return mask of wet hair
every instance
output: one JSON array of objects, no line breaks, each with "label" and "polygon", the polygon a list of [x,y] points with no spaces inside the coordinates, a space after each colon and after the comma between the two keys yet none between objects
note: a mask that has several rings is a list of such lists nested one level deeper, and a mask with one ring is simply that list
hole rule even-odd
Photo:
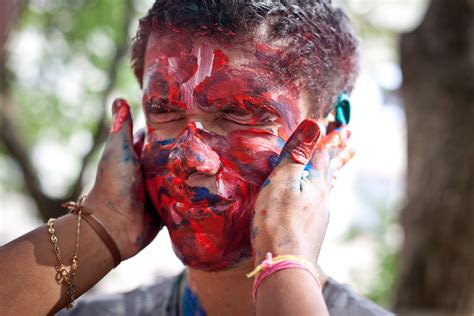
[{"label": "wet hair", "polygon": [[264,38],[264,43],[273,47],[276,45],[285,54],[268,61],[270,69],[281,73],[282,77],[304,85],[317,111],[316,115],[327,114],[342,92],[351,93],[358,70],[358,58],[357,41],[347,17],[340,9],[332,7],[330,0],[183,0],[157,0],[146,16],[140,19],[138,30],[132,44],[132,68],[141,86],[143,83],[144,57],[149,36],[152,32],[159,32],[175,28],[185,30],[195,36],[204,37],[227,43],[243,39]]}]

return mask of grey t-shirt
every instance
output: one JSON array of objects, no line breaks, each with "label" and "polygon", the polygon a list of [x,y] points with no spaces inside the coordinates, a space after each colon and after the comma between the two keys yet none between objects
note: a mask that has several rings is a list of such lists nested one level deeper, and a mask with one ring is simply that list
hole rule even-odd
[{"label": "grey t-shirt", "polygon": [[[153,285],[140,287],[129,292],[111,295],[97,296],[92,296],[81,298],[77,303],[75,307],[70,310],[63,310],[56,315],[65,316],[117,315],[138,316],[178,316],[178,311],[179,283],[184,274],[160,280]],[[394,315],[375,304],[359,296],[348,287],[340,284],[330,277],[323,288],[323,295],[330,314],[336,316],[361,316],[384,315]]]}]

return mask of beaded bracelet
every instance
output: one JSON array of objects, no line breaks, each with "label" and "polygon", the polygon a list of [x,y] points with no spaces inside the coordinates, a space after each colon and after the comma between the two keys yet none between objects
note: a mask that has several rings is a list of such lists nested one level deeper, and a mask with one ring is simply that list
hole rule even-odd
[{"label": "beaded bracelet", "polygon": [[312,264],[306,260],[300,257],[292,255],[281,255],[273,258],[271,253],[268,252],[265,259],[251,272],[247,274],[247,277],[250,278],[255,276],[252,293],[255,302],[258,288],[263,280],[279,270],[287,269],[291,268],[295,268],[304,270],[308,272],[312,275],[318,286],[321,290],[321,285],[316,270]]}]

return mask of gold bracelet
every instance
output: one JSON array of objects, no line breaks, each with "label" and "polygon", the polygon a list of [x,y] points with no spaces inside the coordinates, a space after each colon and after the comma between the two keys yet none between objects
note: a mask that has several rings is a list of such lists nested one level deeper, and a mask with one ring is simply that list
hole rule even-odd
[{"label": "gold bracelet", "polygon": [[50,239],[53,245],[53,249],[59,263],[59,264],[56,268],[57,273],[56,276],[56,280],[58,284],[64,284],[68,286],[68,289],[66,293],[67,297],[66,306],[68,310],[73,307],[75,300],[75,284],[77,273],[78,261],[79,247],[82,212],[80,210],[78,213],[78,217],[76,235],[76,243],[74,253],[72,259],[71,265],[67,266],[63,263],[61,252],[58,243],[58,239],[55,234],[54,223],[55,219],[51,217],[48,221],[48,231],[50,235]]},{"label": "gold bracelet", "polygon": [[122,260],[121,254],[119,249],[117,245],[109,232],[106,228],[104,224],[95,216],[93,211],[82,204],[86,197],[87,196],[82,196],[78,202],[74,202],[70,201],[62,204],[62,206],[68,209],[70,213],[76,214],[80,211],[82,211],[82,216],[84,221],[89,224],[89,225],[103,242],[109,251],[112,257],[114,265],[114,268],[118,266]]}]

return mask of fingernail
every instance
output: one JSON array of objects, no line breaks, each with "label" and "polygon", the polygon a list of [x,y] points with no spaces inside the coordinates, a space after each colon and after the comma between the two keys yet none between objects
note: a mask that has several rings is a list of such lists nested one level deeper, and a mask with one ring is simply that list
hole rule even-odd
[{"label": "fingernail", "polygon": [[116,99],[113,104],[112,107],[113,114],[112,121],[111,132],[113,133],[117,132],[121,129],[123,124],[128,117],[130,112],[129,106],[127,102],[125,100],[121,99]]},{"label": "fingernail", "polygon": [[294,142],[294,146],[291,151],[291,156],[294,161],[306,165],[311,158],[313,152],[320,134],[320,129],[316,121],[311,119],[307,119],[300,124],[296,130],[293,135],[296,138],[292,141]]}]

